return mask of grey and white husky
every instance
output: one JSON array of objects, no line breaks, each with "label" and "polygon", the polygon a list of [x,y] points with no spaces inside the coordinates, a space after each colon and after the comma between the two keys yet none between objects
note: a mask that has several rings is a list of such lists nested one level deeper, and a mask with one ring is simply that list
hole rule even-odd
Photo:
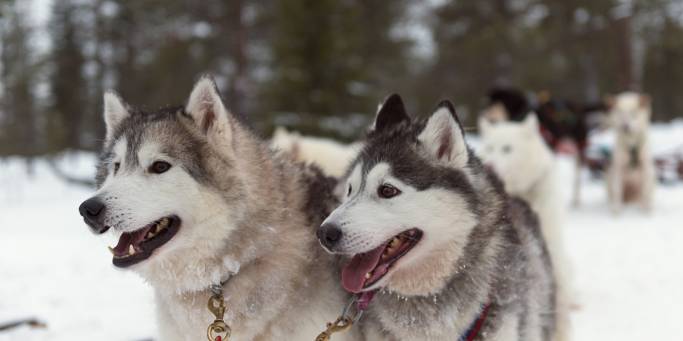
[{"label": "grey and white husky", "polygon": [[450,102],[443,101],[427,120],[414,120],[407,115],[400,97],[392,94],[381,107],[362,151],[349,169],[343,202],[324,222],[318,231],[319,240],[328,251],[352,257],[342,271],[342,284],[347,291],[360,294],[366,302],[375,292],[361,326],[368,340],[551,340],[555,337],[556,291],[551,262],[535,215],[524,202],[509,197],[494,174],[486,170],[465,142],[462,127]]},{"label": "grey and white husky", "polygon": [[[315,229],[337,203],[332,194],[334,180],[324,177],[319,170],[289,161],[289,157],[277,155],[226,109],[212,80],[205,76],[195,85],[186,106],[144,113],[127,105],[114,93],[104,95],[104,114],[107,132],[97,174],[98,192],[78,208],[87,223],[97,234],[108,232],[118,236],[118,244],[111,249],[115,267],[132,269],[151,284],[155,290],[160,340],[205,340],[207,328],[214,318],[207,308],[211,285],[221,284],[227,307],[224,320],[232,327],[232,340],[313,340],[326,322],[334,319],[347,298],[337,279],[338,271],[333,270],[338,262],[321,250],[315,237]],[[341,339],[355,339],[353,334],[346,333]]]}]

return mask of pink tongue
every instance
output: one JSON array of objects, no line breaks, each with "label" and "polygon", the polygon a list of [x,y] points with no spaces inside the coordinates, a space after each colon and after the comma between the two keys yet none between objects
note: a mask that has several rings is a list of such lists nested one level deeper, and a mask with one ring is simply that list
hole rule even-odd
[{"label": "pink tongue", "polygon": [[342,269],[342,284],[345,289],[350,292],[355,293],[361,292],[366,281],[365,275],[376,267],[387,244],[383,244],[377,248],[365,253],[355,255],[349,263]]},{"label": "pink tongue", "polygon": [[128,254],[129,245],[133,244],[134,245],[139,244],[143,240],[145,235],[149,229],[143,229],[138,231],[123,233],[121,236],[117,244],[114,248],[114,252],[118,255],[124,255]]}]

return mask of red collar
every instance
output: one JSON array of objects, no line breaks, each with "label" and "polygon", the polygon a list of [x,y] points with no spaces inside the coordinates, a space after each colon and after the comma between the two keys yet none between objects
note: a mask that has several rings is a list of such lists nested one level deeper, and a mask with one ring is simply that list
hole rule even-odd
[{"label": "red collar", "polygon": [[490,304],[486,304],[488,305],[483,306],[482,310],[479,315],[477,319],[473,322],[465,333],[457,341],[473,341],[479,334],[488,316],[490,308]]}]

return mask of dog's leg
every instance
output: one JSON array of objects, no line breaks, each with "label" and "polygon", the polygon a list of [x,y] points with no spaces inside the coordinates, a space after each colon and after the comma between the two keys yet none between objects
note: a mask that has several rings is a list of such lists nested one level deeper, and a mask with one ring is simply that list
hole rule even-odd
[{"label": "dog's leg", "polygon": [[623,202],[623,178],[621,172],[621,167],[615,161],[610,170],[608,177],[608,192],[610,208],[613,213],[615,214],[620,213]]},{"label": "dog's leg", "polygon": [[582,159],[580,155],[581,154],[577,154],[576,159],[576,167],[575,171],[573,189],[572,206],[577,208],[580,204],[580,197],[581,179],[582,163]]},{"label": "dog's leg", "polygon": [[641,197],[639,202],[642,209],[647,213],[651,212],[652,208],[653,193],[656,185],[656,177],[654,167],[652,167],[651,163],[644,163],[648,161],[646,160],[643,161],[642,182]]}]

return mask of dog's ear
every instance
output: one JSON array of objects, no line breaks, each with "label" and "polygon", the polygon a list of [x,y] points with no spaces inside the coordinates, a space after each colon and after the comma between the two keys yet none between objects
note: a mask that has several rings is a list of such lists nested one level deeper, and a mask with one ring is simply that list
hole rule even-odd
[{"label": "dog's ear", "polygon": [[123,120],[131,114],[129,108],[114,91],[109,90],[104,93],[103,97],[104,109],[103,107],[104,114],[104,118],[106,129],[106,136],[105,140],[108,141],[112,138],[115,131]]},{"label": "dog's ear", "polygon": [[524,118],[523,124],[526,129],[527,133],[534,134],[538,133],[539,129],[539,124],[538,119],[535,113],[531,112],[530,112],[525,119]]},{"label": "dog's ear", "polygon": [[408,121],[409,117],[406,112],[403,101],[398,94],[392,94],[385,100],[378,110],[372,130],[378,132],[382,131],[403,121]]},{"label": "dog's ear", "polygon": [[209,137],[214,137],[223,139],[228,142],[231,138],[231,130],[229,112],[225,107],[221,98],[214,80],[209,76],[203,76],[194,86],[187,103],[185,110],[188,115],[190,115],[201,132],[205,134]]},{"label": "dog's ear", "polygon": [[448,101],[442,101],[428,120],[424,128],[417,138],[430,158],[436,159],[440,163],[454,167],[463,167],[467,164],[469,157],[462,126],[455,112],[454,106]]}]

